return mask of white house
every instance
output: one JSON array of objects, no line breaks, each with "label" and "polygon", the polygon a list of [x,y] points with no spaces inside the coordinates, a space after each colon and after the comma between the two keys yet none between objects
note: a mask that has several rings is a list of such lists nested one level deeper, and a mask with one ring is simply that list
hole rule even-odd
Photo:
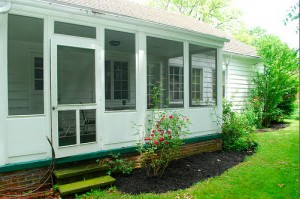
[{"label": "white house", "polygon": [[234,110],[238,111],[244,108],[244,105],[248,102],[250,95],[250,89],[254,86],[251,80],[253,77],[255,69],[261,67],[261,61],[259,57],[256,53],[255,49],[233,38],[230,38],[230,42],[226,42],[223,51],[223,94],[224,98],[231,101],[233,105]]},{"label": "white house", "polygon": [[222,66],[229,58],[233,61],[235,57],[229,53],[224,54],[224,62],[222,59],[224,42],[229,41],[223,33],[206,24],[190,18],[169,13],[122,0],[13,0],[0,2],[0,155],[0,172],[46,164],[51,157],[51,149],[46,137],[52,141],[57,158],[62,162],[90,158],[102,152],[134,146],[137,138],[131,123],[141,124],[145,122],[147,111],[151,106],[151,89],[155,83],[160,82],[161,86],[162,107],[167,106],[186,115],[192,121],[190,139],[218,136],[221,131],[215,117],[222,114]]}]

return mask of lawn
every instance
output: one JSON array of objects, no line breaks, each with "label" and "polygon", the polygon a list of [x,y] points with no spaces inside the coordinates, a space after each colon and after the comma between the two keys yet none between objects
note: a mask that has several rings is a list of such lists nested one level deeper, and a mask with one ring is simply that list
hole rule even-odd
[{"label": "lawn", "polygon": [[290,123],[290,127],[272,132],[258,133],[255,136],[260,144],[256,154],[249,158],[244,162],[230,169],[220,176],[206,180],[198,183],[188,189],[160,194],[144,194],[134,196],[120,193],[115,186],[106,191],[95,190],[84,195],[78,196],[78,198],[126,198],[141,199],[163,198],[167,199],[172,198],[180,199],[213,198],[292,198],[299,199],[299,140],[299,120],[286,120]]}]

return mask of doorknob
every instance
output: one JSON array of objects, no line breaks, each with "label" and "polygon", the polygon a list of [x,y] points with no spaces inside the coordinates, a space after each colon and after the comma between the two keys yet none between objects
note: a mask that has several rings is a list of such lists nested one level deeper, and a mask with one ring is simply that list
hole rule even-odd
[{"label": "doorknob", "polygon": [[55,110],[57,108],[54,106],[52,106],[52,110]]}]

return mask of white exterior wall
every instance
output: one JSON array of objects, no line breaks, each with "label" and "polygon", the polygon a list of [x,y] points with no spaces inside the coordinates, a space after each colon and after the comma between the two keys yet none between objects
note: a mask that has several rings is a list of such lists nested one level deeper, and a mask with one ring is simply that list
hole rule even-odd
[{"label": "white exterior wall", "polygon": [[[92,107],[97,109],[98,126],[97,131],[97,140],[91,150],[86,143],[84,147],[77,146],[67,147],[67,151],[64,156],[63,148],[56,148],[55,150],[62,151],[58,157],[64,157],[74,153],[78,154],[131,146],[135,145],[137,138],[131,122],[142,124],[146,121],[147,107],[147,78],[146,55],[146,37],[149,36],[183,42],[184,46],[184,108],[176,110],[187,116],[190,120],[192,124],[190,128],[191,133],[188,137],[194,137],[217,133],[220,133],[220,127],[216,121],[216,114],[220,115],[222,111],[221,100],[222,65],[221,64],[223,43],[219,41],[202,37],[198,35],[189,34],[173,31],[168,31],[168,28],[157,25],[148,25],[142,22],[111,16],[96,16],[83,10],[60,7],[35,1],[28,1],[24,2],[15,0],[12,4],[11,14],[25,15],[44,19],[44,114],[24,116],[8,116],[7,61],[7,14],[0,14],[0,40],[5,42],[0,43],[0,120],[0,166],[7,164],[16,163],[46,159],[51,157],[51,149],[49,144],[47,143],[46,136],[53,139],[53,133],[51,130],[52,121],[51,116],[53,115],[50,89],[51,85],[50,78],[50,54],[51,50],[50,42],[58,36],[54,34],[53,26],[55,21],[60,21],[87,25],[91,25],[97,28],[97,39],[92,42],[97,42],[96,51],[97,55],[95,80],[96,84],[96,105]],[[104,29],[110,29],[128,32],[135,33],[136,37],[136,110],[112,111],[105,111],[104,82]],[[191,43],[218,49],[218,70],[217,82],[219,82],[217,88],[218,98],[216,107],[189,107],[189,59],[188,44]],[[62,38],[71,37],[75,42],[77,38],[70,36],[63,36]],[[144,129],[139,134],[145,134]]]},{"label": "white exterior wall", "polygon": [[254,68],[260,63],[259,58],[241,56],[236,54],[232,54],[224,53],[223,58],[223,70],[225,70],[225,99],[231,101],[233,105],[233,109],[238,111],[243,109],[244,105],[248,102],[250,95],[250,90],[254,85],[251,81],[254,75]]}]

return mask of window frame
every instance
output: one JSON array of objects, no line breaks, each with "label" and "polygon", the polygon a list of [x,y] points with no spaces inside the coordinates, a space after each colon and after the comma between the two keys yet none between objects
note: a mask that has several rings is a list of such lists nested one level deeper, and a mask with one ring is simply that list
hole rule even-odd
[{"label": "window frame", "polygon": [[[173,64],[169,64],[168,71],[169,69],[168,76],[168,85],[169,101],[170,104],[180,104],[184,103],[184,66],[181,66],[183,67]],[[179,82],[178,84],[179,86],[177,91],[171,89],[171,75],[173,75],[173,84],[172,88],[174,89],[174,74],[175,73],[171,74],[171,68],[178,68],[179,70],[178,76],[179,78]],[[178,92],[179,94],[179,99],[170,98],[173,92],[173,98],[175,92]]]},{"label": "window frame", "polygon": [[[110,80],[110,99],[107,99],[105,93],[105,101],[108,102],[116,102],[121,101],[126,99],[115,99],[114,94],[115,90],[114,85],[115,85],[114,74],[114,63],[117,62],[126,62],[128,65],[127,71],[128,79],[127,83],[128,85],[128,91],[127,89],[128,94],[128,98],[125,100],[130,101],[130,96],[131,98],[130,91],[130,82],[131,84],[130,77],[130,68],[131,64],[129,60],[120,58],[111,58],[107,57],[109,58],[105,60],[105,62],[109,61],[110,63],[110,69],[111,73]],[[105,71],[105,79],[106,81],[106,70]],[[106,64],[105,67],[106,68]]]},{"label": "window frame", "polygon": [[[212,90],[212,100],[208,103],[215,103],[213,104],[204,105],[198,104],[200,105],[195,105],[193,104],[192,93],[192,69],[202,69],[202,85],[201,87],[202,91],[201,96],[201,100],[198,102],[201,103],[205,102],[204,99],[204,68],[205,67],[201,66],[198,68],[192,68],[192,54],[189,53],[189,107],[209,107],[216,106],[217,104],[217,93],[218,87],[217,89],[218,82],[217,77],[218,69],[217,71],[218,62],[217,58],[218,54],[217,48],[213,48],[202,46],[195,44],[189,43],[189,47],[190,49],[190,45],[194,45],[202,47],[205,49],[198,52],[199,54],[207,52],[214,52],[214,64],[215,62],[214,68],[212,67],[210,67],[211,72],[212,76],[215,69],[215,83],[213,81],[213,76],[211,78],[212,78],[211,86]],[[215,84],[216,90],[215,95],[215,99],[213,90],[214,92],[213,85]],[[206,50],[209,49],[211,50]]]}]

